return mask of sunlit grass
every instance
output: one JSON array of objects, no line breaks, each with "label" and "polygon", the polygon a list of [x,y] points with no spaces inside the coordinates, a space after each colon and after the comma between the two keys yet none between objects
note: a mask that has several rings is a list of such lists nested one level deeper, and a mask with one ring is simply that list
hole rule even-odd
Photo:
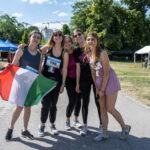
[{"label": "sunlit grass", "polygon": [[143,102],[148,105],[150,105],[150,69],[147,69],[143,68],[141,63],[135,63],[137,64],[132,63],[118,62],[111,62],[111,65],[112,67],[116,72],[120,80],[122,88],[122,91],[128,94],[128,95],[133,97],[138,100]]}]

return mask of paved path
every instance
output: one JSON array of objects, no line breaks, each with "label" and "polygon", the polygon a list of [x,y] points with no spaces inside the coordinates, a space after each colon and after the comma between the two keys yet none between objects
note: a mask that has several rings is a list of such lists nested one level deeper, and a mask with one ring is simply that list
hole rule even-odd
[{"label": "paved path", "polygon": [[[23,126],[22,115],[17,122],[14,130],[13,139],[10,143],[5,141],[5,136],[10,119],[10,115],[12,111],[13,106],[7,102],[0,101],[0,150],[59,150],[150,150],[150,108],[140,105],[133,100],[129,97],[124,95],[125,94],[119,93],[117,104],[117,109],[121,112],[126,122],[132,126],[131,134],[127,141],[120,141],[119,138],[120,131],[120,127],[116,121],[109,115],[110,121],[109,127],[110,133],[110,139],[106,141],[98,142],[93,142],[93,137],[97,136],[96,131],[99,124],[97,112],[93,97],[93,92],[91,95],[91,100],[89,110],[89,115],[88,120],[90,132],[87,136],[83,137],[79,136],[79,130],[74,128],[70,131],[65,131],[64,127],[65,121],[65,110],[67,103],[67,97],[65,92],[59,97],[58,108],[58,112],[57,116],[56,125],[60,132],[59,136],[52,136],[49,131],[49,125],[47,122],[46,135],[43,139],[37,136],[37,131],[38,125],[40,121],[40,110],[41,104],[32,108],[32,112],[30,121],[29,126],[30,131],[34,134],[35,140],[31,141],[20,137],[20,132]],[[81,112],[80,114],[80,121],[81,119]]]}]

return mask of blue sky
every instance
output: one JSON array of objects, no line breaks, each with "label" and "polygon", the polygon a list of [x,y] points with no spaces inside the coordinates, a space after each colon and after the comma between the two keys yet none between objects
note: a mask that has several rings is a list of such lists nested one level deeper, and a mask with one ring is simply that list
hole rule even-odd
[{"label": "blue sky", "polygon": [[[13,16],[16,16],[18,21],[21,22],[25,22],[34,25],[38,25],[36,26],[43,27],[47,25],[43,23],[45,23],[50,22],[49,27],[53,29],[60,28],[61,28],[62,24],[67,23],[70,21],[70,17],[72,16],[72,8],[71,6],[74,2],[81,1],[83,0],[1,0],[0,7],[0,15],[1,15],[6,13]],[[121,0],[114,0],[119,2]]]},{"label": "blue sky", "polygon": [[0,6],[0,15],[7,13],[8,14],[14,16],[16,16],[18,21],[20,22],[24,22],[34,25],[43,26],[47,25],[42,23],[50,22],[51,29],[52,28],[58,28],[64,23],[68,23],[70,20],[71,15],[72,17],[72,9],[71,5],[75,2],[78,1],[82,1],[80,0],[2,0]]}]

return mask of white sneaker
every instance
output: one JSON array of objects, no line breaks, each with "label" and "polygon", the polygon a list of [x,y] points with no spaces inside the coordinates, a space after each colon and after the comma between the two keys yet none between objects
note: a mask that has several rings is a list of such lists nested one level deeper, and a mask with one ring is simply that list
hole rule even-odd
[{"label": "white sneaker", "polygon": [[67,130],[71,130],[70,121],[71,120],[67,120],[65,124],[65,129]]},{"label": "white sneaker", "polygon": [[73,126],[79,128],[83,127],[82,126],[82,124],[78,121],[80,120],[75,120],[77,121],[73,121]]},{"label": "white sneaker", "polygon": [[44,137],[45,133],[44,132],[45,126],[40,125],[38,131],[39,138],[40,137]]},{"label": "white sneaker", "polygon": [[130,129],[131,131],[131,126],[129,125],[125,125],[127,126],[123,129],[122,130],[120,137],[121,140],[126,140],[128,135],[129,135]]},{"label": "white sneaker", "polygon": [[88,129],[88,127],[87,126],[83,126],[81,130],[80,131],[80,135],[83,136],[87,135]]},{"label": "white sneaker", "polygon": [[110,135],[102,133],[100,134],[94,138],[94,141],[99,141],[106,140],[110,137],[108,136]]},{"label": "white sneaker", "polygon": [[51,125],[53,126],[50,126],[51,134],[54,135],[58,135],[59,133],[60,132],[56,129],[55,125]]},{"label": "white sneaker", "polygon": [[103,125],[100,125],[98,131],[97,130],[98,134],[98,135],[103,133]]}]

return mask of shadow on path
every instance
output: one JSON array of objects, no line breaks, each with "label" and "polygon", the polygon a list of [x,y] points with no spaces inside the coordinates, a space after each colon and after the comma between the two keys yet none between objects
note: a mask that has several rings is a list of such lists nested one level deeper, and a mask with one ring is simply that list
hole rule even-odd
[{"label": "shadow on path", "polygon": [[[60,131],[60,134],[56,136],[51,135],[50,133],[46,132],[45,137],[36,137],[34,141],[34,142],[25,139],[19,138],[14,138],[12,141],[20,142],[34,149],[41,150],[49,150],[47,149],[54,150],[150,150],[150,138],[145,138],[143,137],[141,138],[130,135],[129,135],[127,140],[125,141],[121,141],[119,138],[120,132],[114,132],[110,131],[109,134],[110,134],[110,138],[109,139],[105,141],[97,142],[93,141],[93,139],[97,134],[96,132],[97,128],[91,127],[89,127],[89,132],[87,136],[80,136],[79,133],[77,134],[71,132],[74,131],[74,129],[70,131]],[[76,132],[80,131],[75,129],[75,132],[78,131]],[[49,136],[52,139],[48,139]],[[42,146],[45,145],[47,146]]]}]

